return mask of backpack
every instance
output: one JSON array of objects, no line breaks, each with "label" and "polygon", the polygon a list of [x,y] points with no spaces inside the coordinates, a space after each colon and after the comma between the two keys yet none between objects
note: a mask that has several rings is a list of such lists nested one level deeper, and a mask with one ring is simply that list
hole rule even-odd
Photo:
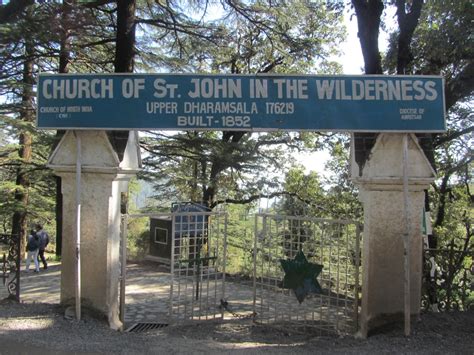
[{"label": "backpack", "polygon": [[37,234],[39,237],[39,246],[40,250],[44,250],[49,243],[49,237],[47,233],[43,230],[37,233]]},{"label": "backpack", "polygon": [[28,241],[27,246],[27,251],[33,251],[39,248],[40,240],[38,235],[36,234],[33,235],[32,234]]}]

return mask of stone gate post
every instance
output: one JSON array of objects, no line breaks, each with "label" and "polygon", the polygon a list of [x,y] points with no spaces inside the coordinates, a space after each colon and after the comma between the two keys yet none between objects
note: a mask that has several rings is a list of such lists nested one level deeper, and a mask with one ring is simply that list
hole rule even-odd
[{"label": "stone gate post", "polygon": [[53,169],[54,173],[62,178],[63,212],[63,237],[61,279],[61,305],[75,305],[75,290],[76,244],[75,237],[76,215],[76,136],[81,135],[81,158],[82,162],[81,175],[81,241],[80,245],[81,265],[81,304],[94,310],[106,317],[111,328],[119,329],[123,326],[119,319],[118,291],[119,287],[120,265],[119,247],[120,243],[120,214],[121,194],[127,192],[129,180],[135,175],[141,165],[137,132],[130,131],[127,143],[121,159],[112,146],[105,131],[67,131],[49,159],[48,166]]},{"label": "stone gate post", "polygon": [[[403,320],[404,306],[404,250],[403,237],[405,230],[403,182],[403,134],[383,133],[378,136],[368,158],[362,167],[355,162],[354,139],[352,140],[351,155],[351,173],[353,181],[359,188],[359,197],[364,207],[364,227],[362,249],[362,297],[360,323],[362,337],[367,336],[369,329],[399,317]],[[410,291],[411,314],[415,315],[420,313],[422,272],[422,221],[424,201],[424,191],[435,178],[435,173],[420,146],[415,135],[409,135],[408,140],[408,170],[410,263]]]}]

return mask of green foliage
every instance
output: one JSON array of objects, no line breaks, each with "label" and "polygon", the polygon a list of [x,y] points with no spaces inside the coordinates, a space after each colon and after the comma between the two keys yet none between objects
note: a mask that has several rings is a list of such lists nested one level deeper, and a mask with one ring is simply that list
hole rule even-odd
[{"label": "green foliage", "polygon": [[[39,71],[57,72],[63,58],[67,65],[62,68],[63,71],[84,72],[104,72],[111,71],[115,52],[114,5],[104,5],[99,8],[90,8],[76,4],[70,5],[60,2],[42,2],[28,5],[14,20],[0,24],[0,137],[1,141],[0,154],[0,221],[2,230],[7,233],[14,229],[24,233],[24,228],[31,228],[34,223],[42,223],[46,227],[54,245],[55,217],[55,182],[51,171],[46,169],[45,164],[55,142],[54,134],[37,131],[34,126],[35,93],[33,92]],[[26,227],[23,221],[23,216],[26,216]]]},{"label": "green foliage", "polygon": [[[464,187],[460,186],[453,186],[449,188],[448,198],[444,207],[444,211],[445,215],[443,224],[435,226],[434,232],[438,238],[438,248],[445,248],[453,241],[458,248],[462,247],[466,240],[466,225],[470,220],[474,220],[474,210],[470,196],[467,195]],[[438,196],[436,191],[430,192],[436,201]],[[474,240],[472,240],[470,244],[474,248]],[[435,212],[439,212],[436,209]]]},{"label": "green foliage", "polygon": [[305,174],[302,167],[294,167],[287,172],[285,179],[285,191],[289,191],[290,195],[284,197],[276,208],[278,212],[288,215],[310,215],[318,217],[323,216],[326,208],[324,205],[324,192],[319,175],[315,172],[310,172],[309,174]]},{"label": "green foliage", "polygon": [[[313,6],[305,0],[287,1],[270,1],[254,0],[245,2],[224,1],[219,4],[212,3],[201,4],[197,1],[192,9],[184,9],[179,1],[168,1],[165,5],[155,3],[140,7],[138,23],[141,29],[137,38],[139,66],[146,70],[154,70],[165,68],[173,72],[241,73],[278,72],[337,72],[341,66],[327,59],[338,52],[337,44],[341,42],[344,32],[341,14],[342,9],[324,6]],[[174,24],[171,32],[170,23]],[[210,8],[215,13],[209,13]]]},{"label": "green foliage", "polygon": [[142,217],[138,218],[132,218],[128,220],[127,231],[127,259],[136,261],[137,260],[141,260],[149,253],[149,249],[150,221],[148,217]]},{"label": "green foliage", "polygon": [[[38,132],[32,136],[32,157],[30,161],[24,161],[19,154],[19,148],[18,144],[12,143],[4,145],[0,147],[0,174],[2,178],[0,182],[0,222],[3,233],[10,233],[11,229],[11,217],[15,211],[23,211],[27,213],[30,223],[29,229],[36,223],[40,223],[45,225],[49,234],[54,237],[55,225],[54,213],[55,209],[55,202],[54,198],[55,194],[55,183],[51,171],[45,168],[46,159],[48,155],[52,140],[52,136]],[[22,186],[17,184],[16,179],[17,170],[21,168],[28,175],[29,181],[28,186]],[[28,193],[28,205],[24,205],[15,199],[15,194],[19,192]],[[8,129],[15,134],[18,132],[14,121],[12,126]],[[32,131],[31,125],[27,125],[28,129]],[[8,140],[14,139],[15,135]]]},{"label": "green foliage", "polygon": [[279,185],[281,170],[286,168],[291,160],[290,153],[307,145],[307,141],[299,140],[297,136],[287,133],[239,134],[237,139],[230,138],[229,132],[192,132],[167,135],[160,132],[153,132],[143,140],[142,145],[147,151],[152,153],[144,159],[146,170],[142,177],[154,182],[158,197],[162,201],[190,200],[197,201],[210,201],[211,206],[226,200],[241,201],[274,191]]},{"label": "green foliage", "polygon": [[[472,30],[472,22],[474,18],[474,9],[470,1],[430,1],[425,3],[423,7],[421,17],[413,38],[413,51],[414,57],[411,71],[423,74],[442,74],[448,79],[458,73],[474,56],[474,46],[469,35]],[[456,62],[456,66],[451,65]]]},{"label": "green foliage", "polygon": [[[340,7],[315,6],[303,0],[294,2],[257,0],[248,2],[222,2],[221,15],[208,20],[207,2],[193,2],[184,4],[180,1],[156,2],[139,0],[136,11],[137,39],[135,44],[137,68],[148,71],[160,70],[228,73],[287,72],[336,72],[341,69],[329,58],[337,52],[344,33]],[[151,153],[145,160],[147,170],[144,175],[151,181],[156,181],[157,198],[166,205],[175,200],[208,200],[213,203],[226,198],[238,200],[250,199],[260,194],[275,191],[281,182],[281,169],[285,168],[291,151],[311,147],[316,140],[311,133],[297,134],[280,133],[249,135],[210,132],[147,136],[142,145]],[[116,9],[113,5],[85,6],[54,3],[28,6],[29,15],[1,26],[3,37],[1,93],[10,100],[3,104],[1,113],[5,113],[3,131],[13,144],[4,146],[6,156],[20,147],[13,142],[20,137],[22,132],[37,133],[29,123],[18,119],[23,89],[22,82],[22,57],[27,41],[31,41],[34,51],[35,70],[58,72],[60,57],[67,60],[67,69],[72,72],[107,72],[112,70],[115,48]],[[46,221],[53,220],[46,210],[52,211],[52,179],[48,177],[43,185],[34,183],[35,188],[42,187],[41,193],[34,193],[29,213],[34,213],[34,218]],[[7,194],[2,202],[5,224],[10,214],[22,207],[10,201],[14,185],[17,192],[24,188],[15,184],[15,164],[24,163],[17,159],[9,168],[1,172],[5,182],[1,189]],[[36,168],[43,168],[53,140],[49,137],[41,154],[44,160],[34,162]],[[46,134],[34,139],[41,142]]]},{"label": "green foliage", "polygon": [[358,190],[353,184],[351,178],[349,148],[350,143],[348,135],[341,135],[331,147],[330,154],[332,158],[327,162],[326,169],[329,173],[325,181],[327,191],[327,199],[326,203],[330,210],[330,214],[333,218],[348,219],[359,221],[362,219],[363,215],[362,205],[358,198]]},{"label": "green foliage", "polygon": [[328,144],[331,154],[331,158],[326,165],[326,174],[324,178],[320,177],[316,172],[305,173],[302,167],[295,166],[286,173],[285,180],[285,189],[289,194],[284,197],[277,209],[280,213],[291,215],[309,215],[324,218],[333,218],[359,220],[362,218],[362,207],[357,197],[357,190],[352,183],[350,179],[348,137],[344,136],[334,137]]},{"label": "green foliage", "polygon": [[253,258],[254,236],[254,228],[255,218],[251,213],[252,207],[248,205],[247,206],[237,205],[229,205],[227,208],[228,215],[227,238],[227,251],[228,263],[226,267],[226,272],[230,274],[251,277],[253,274]]}]

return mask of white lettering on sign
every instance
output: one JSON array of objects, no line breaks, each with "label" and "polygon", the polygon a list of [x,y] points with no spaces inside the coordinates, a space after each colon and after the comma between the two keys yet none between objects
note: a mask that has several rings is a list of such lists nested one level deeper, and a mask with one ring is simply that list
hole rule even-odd
[{"label": "white lettering on sign", "polygon": [[438,95],[435,89],[436,82],[429,80],[424,82],[420,80],[393,80],[387,81],[374,79],[352,80],[349,87],[347,80],[341,80],[337,79],[329,80],[316,80],[316,94],[318,99],[353,100],[365,100],[370,101],[374,100],[393,101],[418,101],[425,100],[432,101],[436,100]]},{"label": "white lettering on sign", "polygon": [[146,105],[146,109],[147,113],[152,114],[157,114],[155,113],[164,114],[176,114],[177,112],[177,103],[175,102],[160,102],[155,101],[151,102],[147,102]]},{"label": "white lettering on sign", "polygon": [[308,97],[307,90],[308,88],[307,84],[308,84],[306,79],[274,79],[273,81],[277,86],[277,96],[280,100],[281,98],[296,99],[307,99]]},{"label": "white lettering on sign", "polygon": [[181,127],[182,126],[203,127],[211,127],[212,125],[212,116],[178,116],[177,121],[177,125]]},{"label": "white lettering on sign", "polygon": [[424,109],[420,108],[421,109],[415,108],[401,108],[399,109],[400,117],[402,120],[419,120],[423,119]]},{"label": "white lettering on sign", "polygon": [[275,114],[279,115],[292,114],[294,113],[294,103],[290,102],[286,103],[287,102],[267,102],[266,105],[266,113],[269,114]]},{"label": "white lettering on sign", "polygon": [[41,113],[59,113],[59,107],[41,107],[40,110]]},{"label": "white lettering on sign", "polygon": [[248,104],[245,102],[197,102],[186,101],[184,104],[184,113],[209,114],[221,113],[234,114],[254,114],[258,113],[257,105],[253,102]]},{"label": "white lettering on sign", "polygon": [[141,90],[144,90],[145,86],[145,79],[143,78],[138,78],[130,79],[132,78],[127,78],[122,81],[122,96],[125,98],[139,98],[139,94]]},{"label": "white lettering on sign", "polygon": [[113,99],[113,79],[98,79],[96,78],[92,79],[84,78],[82,79],[44,79],[42,86],[42,94],[47,99]]},{"label": "white lettering on sign", "polygon": [[237,128],[250,128],[251,126],[250,117],[238,115],[239,116],[230,115],[226,115],[218,117],[207,115],[189,115],[187,116],[177,116],[177,126],[180,127],[202,129],[210,128],[214,127]]},{"label": "white lettering on sign", "polygon": [[241,79],[236,79],[226,78],[222,79],[218,78],[211,79],[211,78],[196,78],[191,80],[191,82],[194,86],[192,90],[187,93],[190,98],[242,98],[242,90]]},{"label": "white lettering on sign", "polygon": [[170,98],[175,98],[175,93],[179,85],[175,84],[168,84],[167,85],[166,80],[158,78],[154,82],[154,89],[155,87],[154,97],[159,98],[169,97]]},{"label": "white lettering on sign", "polygon": [[250,90],[249,94],[250,98],[268,98],[268,80],[264,79],[250,79],[249,84],[250,82],[249,92]]}]

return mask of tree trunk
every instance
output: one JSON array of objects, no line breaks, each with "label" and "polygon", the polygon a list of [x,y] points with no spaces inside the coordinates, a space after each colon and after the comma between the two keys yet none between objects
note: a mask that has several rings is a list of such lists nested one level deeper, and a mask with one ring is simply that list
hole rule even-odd
[{"label": "tree trunk", "polygon": [[[352,0],[352,3],[355,9],[358,25],[358,35],[364,60],[364,64],[365,74],[382,74],[381,58],[378,45],[379,29],[381,21],[381,16],[383,12],[384,5],[382,0]],[[369,157],[371,149],[374,146],[377,135],[376,133],[354,133],[355,160],[359,167],[360,175],[365,164]]]},{"label": "tree trunk", "polygon": [[[213,208],[215,205],[215,200],[218,190],[218,182],[219,174],[230,166],[223,164],[221,160],[213,160],[211,170],[209,178],[209,185],[203,189],[203,202],[207,204],[208,207]],[[227,151],[224,153],[230,155],[235,148],[232,146],[238,144],[247,132],[239,131],[224,131],[222,137],[222,145],[229,145]]]},{"label": "tree trunk", "polygon": [[406,13],[406,0],[397,0],[396,4],[397,8],[397,16],[399,27],[398,47],[397,58],[397,74],[405,74],[408,66],[413,59],[413,57],[410,46],[414,31],[418,23],[420,17],[423,4],[423,0],[413,0],[411,5],[410,12]]},{"label": "tree trunk", "polygon": [[382,0],[369,0],[368,2],[365,0],[352,0],[355,10],[358,23],[358,35],[361,46],[364,62],[365,74],[382,74],[381,58],[378,45],[379,29],[381,21],[381,16],[383,12],[384,5]]},{"label": "tree trunk", "polygon": [[[135,20],[136,0],[117,0],[117,22],[116,45],[116,49],[114,61],[114,68],[116,73],[132,73],[134,69],[135,41]],[[110,141],[120,160],[122,160],[125,149],[128,141],[129,131],[108,131],[107,134]],[[124,194],[122,202],[123,208],[122,207],[123,212],[128,210],[128,194]]]},{"label": "tree trunk", "polygon": [[[12,233],[20,236],[21,250],[25,250],[26,239],[28,226],[27,213],[30,181],[27,166],[31,161],[32,151],[32,134],[27,130],[21,130],[19,136],[19,165],[17,169],[16,186],[15,194],[16,210],[13,215],[12,220]],[[33,46],[28,38],[25,43],[25,60],[23,66],[23,89],[21,101],[22,106],[20,114],[20,120],[24,122],[34,122],[33,93],[33,86],[35,82],[33,76],[33,61],[32,56]]]},{"label": "tree trunk", "polygon": [[134,68],[135,42],[135,13],[136,5],[135,0],[117,0],[117,23],[116,46],[116,51],[114,63],[115,68],[115,72],[133,72]]},{"label": "tree trunk", "polygon": [[446,206],[446,199],[449,192],[448,189],[448,182],[450,178],[451,174],[447,171],[445,175],[443,176],[439,189],[439,191],[438,208],[435,221],[434,222],[433,228],[435,231],[437,227],[441,226],[444,222]]},{"label": "tree trunk", "polygon": [[71,46],[70,40],[71,24],[71,16],[72,4],[71,0],[64,0],[62,8],[61,30],[60,37],[60,45],[59,68],[59,73],[68,73],[69,71],[70,58]]},{"label": "tree trunk", "polygon": [[[64,0],[62,8],[61,31],[60,40],[59,73],[69,73],[70,55],[71,50],[70,35],[72,2],[72,0]],[[56,255],[60,256],[62,252],[62,224],[63,220],[62,207],[63,207],[62,200],[62,184],[61,177],[57,176],[55,177],[56,187],[55,203],[56,221]],[[59,129],[56,133],[56,142],[59,142],[65,131]]]},{"label": "tree trunk", "polygon": [[[135,41],[135,12],[136,4],[135,0],[117,0],[117,22],[116,45],[116,49],[114,63],[114,68],[116,73],[132,73],[134,69]],[[129,131],[108,131],[107,133],[111,143],[118,155],[120,160],[122,160],[124,151],[128,140]]]}]

